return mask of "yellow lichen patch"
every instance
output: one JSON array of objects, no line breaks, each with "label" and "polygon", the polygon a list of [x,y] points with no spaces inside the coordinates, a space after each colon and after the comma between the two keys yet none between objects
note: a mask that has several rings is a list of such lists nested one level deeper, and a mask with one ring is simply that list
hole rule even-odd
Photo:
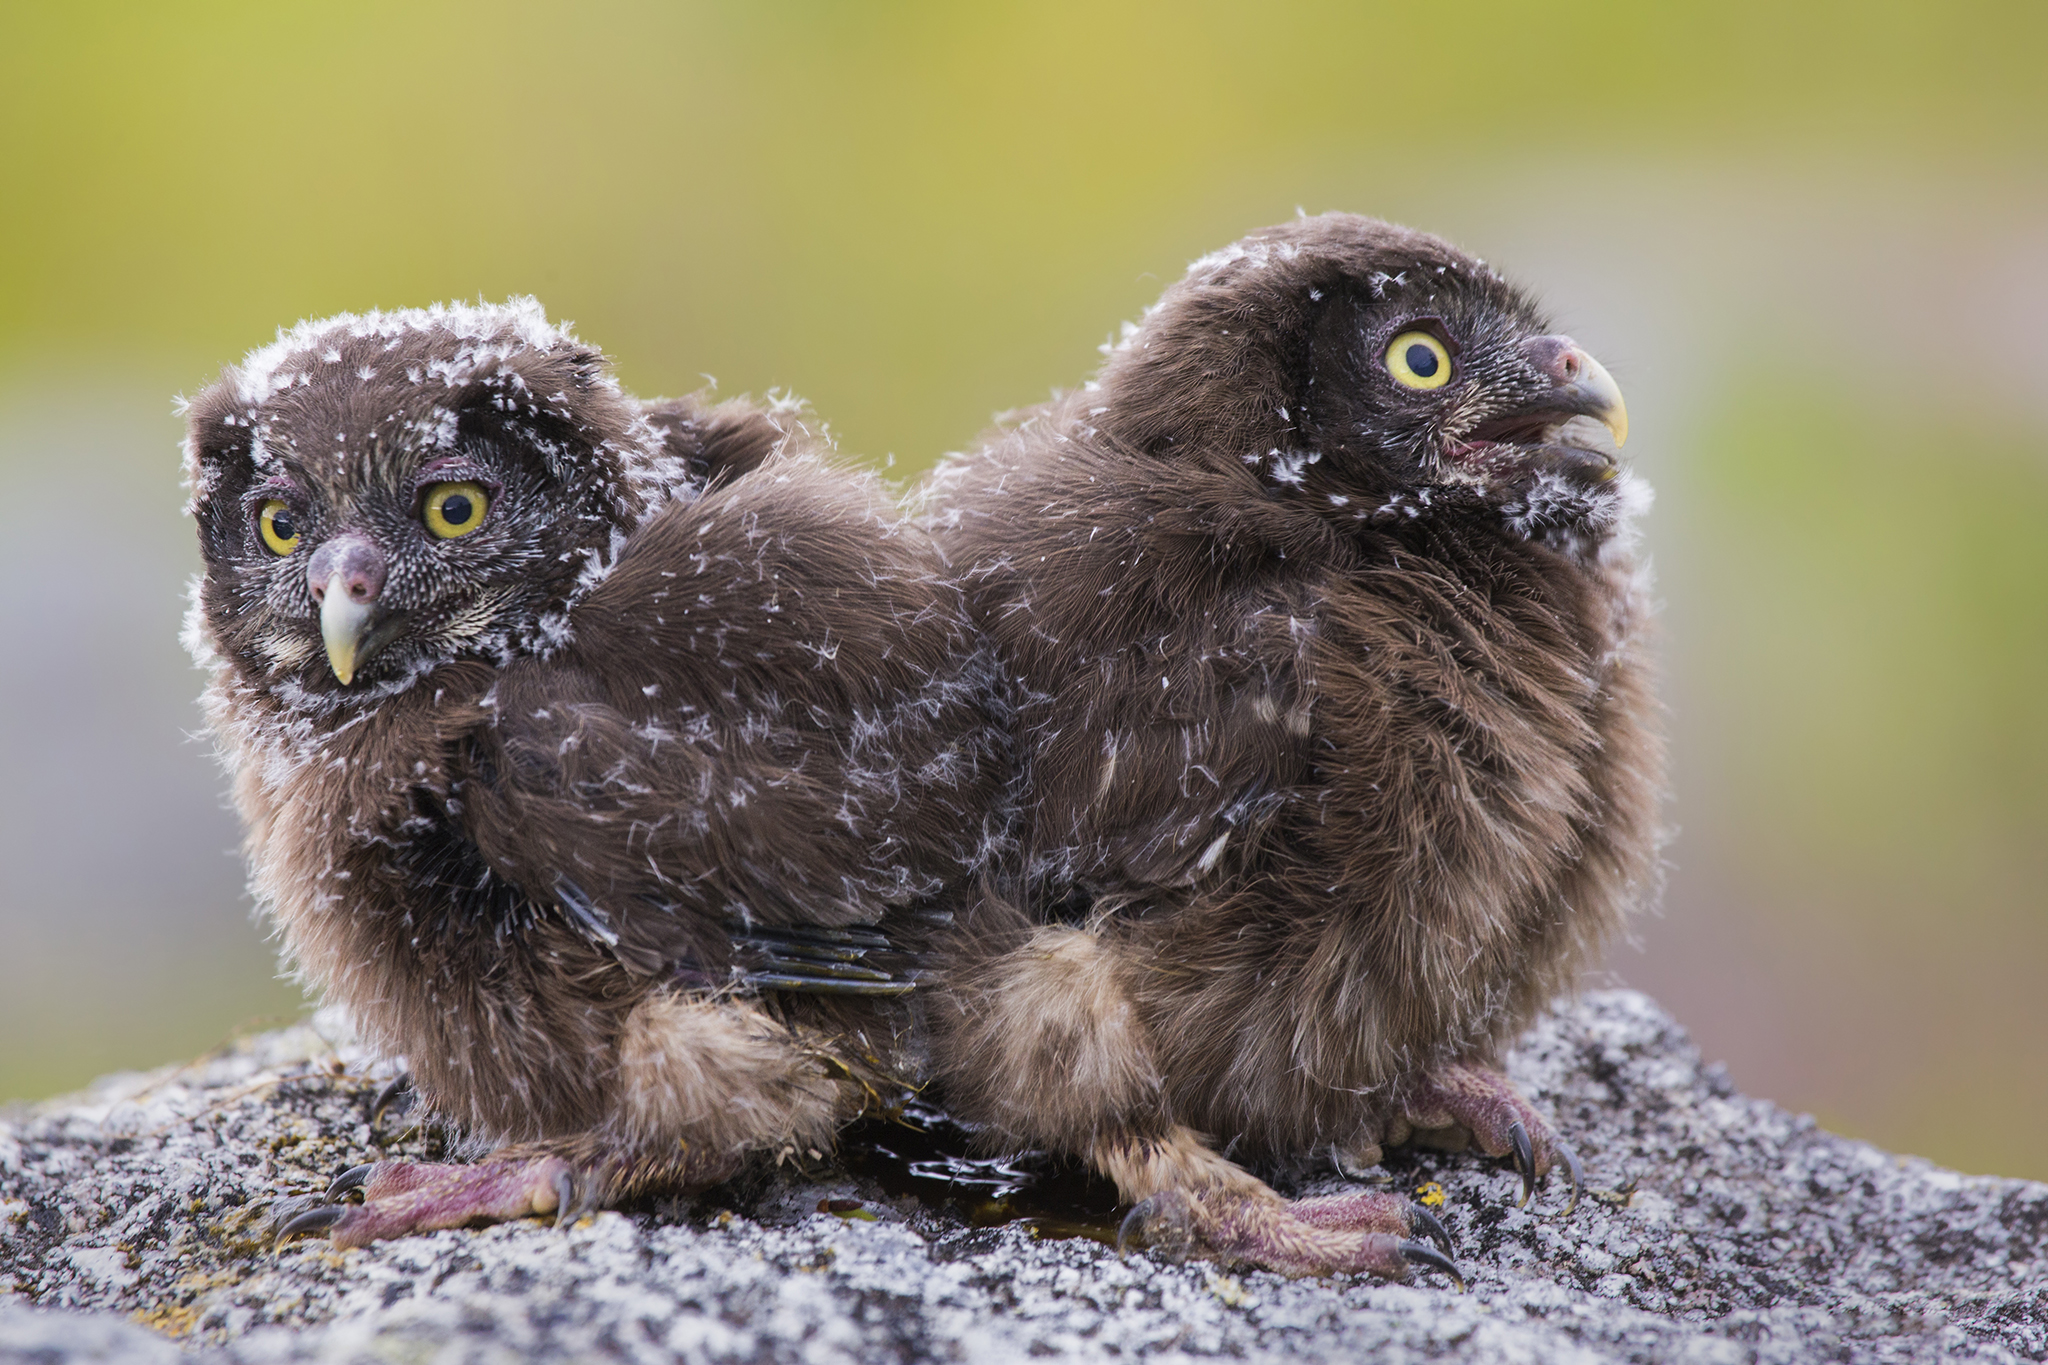
[{"label": "yellow lichen patch", "polygon": [[1418,1202],[1431,1209],[1443,1207],[1446,1201],[1446,1194],[1441,1184],[1434,1181],[1428,1181],[1414,1189],[1414,1196]]},{"label": "yellow lichen patch", "polygon": [[173,1285],[165,1298],[157,1303],[131,1312],[130,1319],[142,1326],[174,1340],[186,1338],[196,1329],[204,1315],[207,1298],[215,1291],[239,1284],[245,1277],[240,1269],[229,1268],[211,1272],[196,1272],[183,1276]]},{"label": "yellow lichen patch", "polygon": [[1241,1281],[1233,1276],[1208,1273],[1204,1287],[1220,1302],[1229,1308],[1244,1308],[1252,1305],[1256,1300],[1245,1289]]},{"label": "yellow lichen patch", "polygon": [[267,1217],[268,1204],[258,1203],[234,1208],[206,1229],[218,1242],[223,1252],[232,1257],[255,1257],[270,1248],[270,1230]]},{"label": "yellow lichen patch", "polygon": [[130,1315],[130,1320],[147,1329],[174,1340],[182,1339],[190,1335],[199,1322],[200,1310],[196,1303],[182,1305],[166,1303],[147,1308],[134,1310]]}]

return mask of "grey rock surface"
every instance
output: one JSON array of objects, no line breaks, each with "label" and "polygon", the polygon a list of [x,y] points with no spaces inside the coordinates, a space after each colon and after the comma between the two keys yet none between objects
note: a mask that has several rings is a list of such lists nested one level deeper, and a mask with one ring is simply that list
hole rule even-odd
[{"label": "grey rock surface", "polygon": [[[914,1196],[872,1159],[775,1172],[695,1201],[594,1217],[564,1231],[533,1222],[412,1237],[341,1253],[316,1240],[270,1245],[269,1230],[344,1166],[383,1155],[433,1155],[432,1132],[373,1141],[368,1100],[390,1072],[355,1046],[335,1018],[253,1038],[183,1069],[103,1080],[90,1091],[0,1120],[0,1361],[501,1361],[565,1358],[644,1362],[1109,1359],[1589,1361],[2048,1360],[2048,1185],[1952,1173],[1817,1130],[1812,1121],[1737,1095],[1651,1000],[1617,990],[1593,994],[1541,1021],[1511,1058],[1510,1074],[1579,1146],[1598,1197],[1562,1218],[1555,1188],[1519,1212],[1512,1172],[1472,1155],[1396,1155],[1389,1172],[1404,1188],[1438,1180],[1471,1289],[1460,1296],[1438,1277],[1398,1286],[1362,1280],[1298,1281],[1130,1254],[1051,1224],[1003,1220],[1005,1204]],[[1314,1193],[1343,1183],[1330,1172],[1307,1172],[1293,1188]],[[861,1200],[855,1216],[817,1212],[822,1200]]]}]

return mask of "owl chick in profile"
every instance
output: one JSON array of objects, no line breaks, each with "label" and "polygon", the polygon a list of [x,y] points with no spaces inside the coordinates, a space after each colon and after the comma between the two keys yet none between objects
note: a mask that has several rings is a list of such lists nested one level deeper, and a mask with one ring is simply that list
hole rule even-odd
[{"label": "owl chick in profile", "polygon": [[1012,1142],[1072,1152],[1113,1178],[1134,1207],[1128,1227],[1187,1251],[1301,1274],[1360,1269],[1398,1278],[1436,1256],[1404,1238],[1419,1222],[1402,1200],[1372,1191],[1288,1203],[1239,1165],[1330,1154],[1348,1171],[1407,1141],[1515,1157],[1528,1195],[1557,1162],[1578,1186],[1577,1160],[1497,1070],[1501,1050],[1581,969],[1656,880],[1662,756],[1645,637],[1650,609],[1628,522],[1646,496],[1612,453],[1626,433],[1622,396],[1606,371],[1490,269],[1437,239],[1361,217],[1328,214],[1260,232],[1197,263],[1125,337],[1087,387],[1030,412],[939,472],[933,525],[1016,689],[1024,866],[1013,896],[988,901],[959,934],[935,1061],[954,1109]]},{"label": "owl chick in profile", "polygon": [[908,970],[951,891],[972,877],[1003,831],[986,825],[1009,771],[1003,727],[990,722],[990,666],[924,533],[904,524],[875,480],[834,467],[791,408],[637,402],[621,393],[602,358],[527,302],[331,318],[299,326],[189,404],[188,470],[205,565],[187,630],[196,657],[212,672],[204,703],[245,821],[253,886],[302,977],[351,1009],[369,1039],[406,1060],[420,1097],[492,1152],[472,1165],[381,1163],[345,1174],[329,1197],[360,1185],[365,1201],[314,1208],[286,1230],[327,1230],[338,1244],[551,1211],[561,1219],[645,1190],[691,1187],[729,1176],[750,1153],[813,1150],[909,1066]]}]

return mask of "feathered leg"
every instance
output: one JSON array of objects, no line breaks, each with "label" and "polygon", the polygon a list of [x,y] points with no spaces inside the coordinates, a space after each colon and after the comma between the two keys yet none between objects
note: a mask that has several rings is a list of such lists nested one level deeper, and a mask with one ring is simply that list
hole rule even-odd
[{"label": "feathered leg", "polygon": [[819,1049],[751,1003],[659,993],[640,1004],[628,1018],[614,1054],[613,1109],[606,1123],[593,1131],[508,1147],[473,1165],[381,1162],[344,1172],[329,1190],[330,1201],[361,1188],[363,1203],[313,1208],[284,1224],[278,1236],[325,1231],[337,1245],[354,1246],[418,1231],[493,1223],[533,1215],[553,1215],[558,1225],[643,1191],[701,1188],[734,1174],[749,1153],[828,1148],[838,1126],[860,1109],[859,1088],[833,1077]]},{"label": "feathered leg", "polygon": [[1393,1279],[1408,1279],[1413,1264],[1429,1264],[1458,1277],[1449,1257],[1407,1237],[1415,1231],[1441,1235],[1434,1218],[1397,1196],[1373,1192],[1291,1203],[1169,1116],[1149,1035],[1124,984],[1132,970],[1112,940],[1083,929],[1051,927],[1030,932],[1017,947],[956,967],[936,1055],[949,1106],[1024,1145],[1041,1145],[1080,1156],[1114,1181],[1132,1208],[1122,1234],[1174,1255],[1207,1257],[1298,1275],[1362,1272]]}]

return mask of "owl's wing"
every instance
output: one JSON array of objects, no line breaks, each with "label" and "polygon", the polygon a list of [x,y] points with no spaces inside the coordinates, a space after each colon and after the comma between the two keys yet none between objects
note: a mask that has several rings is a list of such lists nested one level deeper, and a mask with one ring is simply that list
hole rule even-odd
[{"label": "owl's wing", "polygon": [[[722,972],[688,955],[673,960],[632,947],[625,947],[615,918],[576,883],[565,877],[555,883],[555,896],[567,922],[592,943],[643,975],[663,975],[682,986],[843,996],[902,996],[911,993],[925,977],[913,954],[899,947],[877,928],[764,927],[728,920],[726,940],[731,956]],[[650,901],[652,909],[673,914],[674,905]]]},{"label": "owl's wing", "polygon": [[1008,770],[1002,733],[986,713],[989,664],[927,542],[892,519],[884,493],[817,460],[778,454],[697,500],[672,504],[641,524],[608,574],[572,613],[573,638],[551,658],[520,658],[499,669],[488,724],[478,732],[465,820],[493,865],[536,897],[550,899],[638,970],[742,971],[777,989],[898,990],[906,979],[890,955],[920,908],[965,877],[988,845]]},{"label": "owl's wing", "polygon": [[1016,731],[1028,795],[1024,835],[1029,872],[1040,893],[1187,886],[1236,864],[1254,848],[1308,770],[1311,750],[1313,604],[1277,538],[1292,526],[1225,524],[1224,513],[1266,502],[1250,474],[1202,472],[1097,439],[1095,397],[1079,392],[1007,430],[982,451],[944,467],[936,479],[940,536],[957,566],[973,611],[1018,680]]},{"label": "owl's wing", "polygon": [[495,692],[497,721],[473,737],[457,799],[468,830],[495,873],[518,885],[532,904],[551,908],[567,926],[638,974],[670,977],[686,984],[849,994],[904,994],[916,984],[910,962],[873,923],[885,907],[870,879],[858,874],[872,857],[846,829],[822,829],[821,797],[806,768],[825,767],[827,736],[796,759],[730,727],[707,727],[692,736],[629,718],[590,695],[594,686],[573,669],[528,665],[506,671]]}]

